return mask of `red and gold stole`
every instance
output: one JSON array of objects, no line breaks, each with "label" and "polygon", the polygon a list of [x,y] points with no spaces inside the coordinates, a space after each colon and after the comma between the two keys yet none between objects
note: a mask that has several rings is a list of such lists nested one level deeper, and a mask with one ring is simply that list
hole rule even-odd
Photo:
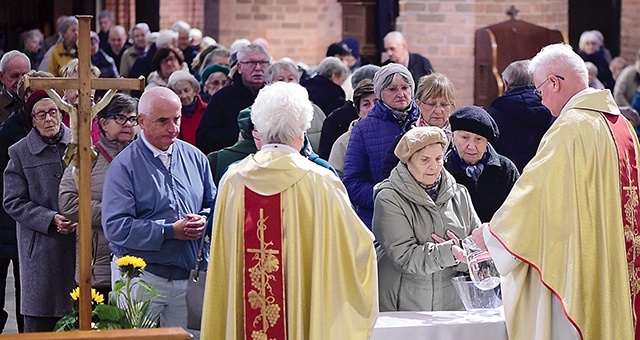
[{"label": "red and gold stole", "polygon": [[637,159],[634,144],[634,140],[630,132],[628,125],[621,115],[615,115],[603,114],[607,121],[612,132],[617,147],[619,163],[622,211],[627,259],[631,293],[631,299],[633,314],[634,327],[637,340],[640,333],[638,327],[637,316],[640,312],[640,302],[638,294],[640,290],[640,217],[639,204]]},{"label": "red and gold stole", "polygon": [[282,248],[283,238],[281,212],[281,195],[265,196],[260,195],[245,187],[244,242],[244,311],[245,339],[286,339],[285,287],[284,272],[282,265]]}]

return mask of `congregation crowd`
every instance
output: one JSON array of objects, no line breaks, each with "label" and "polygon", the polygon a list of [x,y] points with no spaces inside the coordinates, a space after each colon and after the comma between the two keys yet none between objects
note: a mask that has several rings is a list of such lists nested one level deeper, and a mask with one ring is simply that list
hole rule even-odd
[{"label": "congregation crowd", "polygon": [[[455,85],[423,56],[410,52],[402,33],[394,31],[384,37],[384,49],[389,58],[382,66],[372,65],[359,52],[359,41],[349,37],[328,47],[326,57],[315,67],[290,59],[272,60],[267,39],[238,39],[227,48],[183,21],[154,33],[142,22],[127,31],[116,23],[111,11],[99,14],[100,32],[90,32],[92,78],[146,77],[146,90],[118,92],[93,120],[91,139],[97,154],[92,169],[92,286],[106,296],[120,276],[116,260],[129,254],[146,260],[147,266],[142,278],[162,296],[154,300],[164,326],[187,327],[186,294],[190,270],[195,267],[201,239],[209,234],[211,253],[202,327],[202,338],[234,338],[250,330],[243,325],[246,249],[281,243],[276,268],[267,277],[286,287],[287,307],[280,306],[289,338],[364,338],[369,337],[378,312],[464,310],[450,279],[468,273],[462,239],[480,235],[491,244],[485,223],[506,215],[504,204],[517,208],[516,198],[527,198],[525,185],[544,165],[545,135],[552,135],[565,102],[587,88],[608,89],[634,128],[640,125],[640,98],[635,98],[640,82],[640,51],[635,65],[610,55],[599,32],[590,30],[581,36],[579,52],[556,47],[554,58],[564,58],[576,76],[565,73],[536,74],[551,67],[547,59],[513,61],[501,75],[506,91],[487,108],[457,105]],[[16,314],[19,332],[52,331],[59,318],[71,311],[69,293],[76,285],[76,234],[78,214],[77,168],[62,161],[71,137],[69,113],[58,104],[77,105],[78,89],[63,90],[59,97],[25,86],[24,76],[77,78],[78,20],[73,16],[58,18],[56,34],[45,39],[37,28],[22,34],[23,50],[7,51],[0,61],[0,166],[3,192],[0,213],[0,302],[4,307],[7,271],[12,261],[16,286]],[[556,107],[541,94],[571,83],[583,84]],[[253,221],[274,223],[277,243],[247,237],[256,232]],[[255,332],[269,334],[279,327],[276,319]],[[0,327],[4,327],[8,317],[5,307],[0,313]],[[97,103],[106,93],[97,90],[92,97]],[[262,297],[274,305],[279,297]]]}]

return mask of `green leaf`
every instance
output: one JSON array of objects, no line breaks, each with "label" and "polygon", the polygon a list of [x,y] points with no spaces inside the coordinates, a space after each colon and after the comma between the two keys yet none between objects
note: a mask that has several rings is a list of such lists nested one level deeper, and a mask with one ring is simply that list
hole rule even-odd
[{"label": "green leaf", "polygon": [[123,310],[117,307],[109,305],[103,305],[99,305],[94,309],[93,314],[99,317],[99,321],[111,321],[116,322],[120,320],[125,314]]},{"label": "green leaf", "polygon": [[71,315],[66,315],[61,318],[56,324],[54,328],[55,332],[67,331],[71,330],[78,329],[79,325],[78,324],[78,316],[77,314],[73,314]]},{"label": "green leaf", "polygon": [[156,290],[143,280],[139,280],[135,283],[138,284],[144,288],[150,293],[153,295],[153,298],[159,297],[163,296],[156,291]]},{"label": "green leaf", "polygon": [[125,282],[122,280],[117,280],[114,285],[113,291],[119,293],[121,292],[123,287],[125,286]]},{"label": "green leaf", "polygon": [[121,293],[119,293],[115,291],[110,291],[108,295],[108,304],[112,306],[117,306],[120,294]]}]

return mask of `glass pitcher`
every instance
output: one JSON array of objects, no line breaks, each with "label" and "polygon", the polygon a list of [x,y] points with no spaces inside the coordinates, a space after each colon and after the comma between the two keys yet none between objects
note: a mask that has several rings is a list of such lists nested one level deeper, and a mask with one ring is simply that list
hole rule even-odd
[{"label": "glass pitcher", "polygon": [[476,287],[482,290],[489,290],[497,287],[500,283],[500,275],[490,254],[488,251],[481,250],[476,244],[472,236],[469,236],[462,240],[463,249],[465,250],[470,276]]}]

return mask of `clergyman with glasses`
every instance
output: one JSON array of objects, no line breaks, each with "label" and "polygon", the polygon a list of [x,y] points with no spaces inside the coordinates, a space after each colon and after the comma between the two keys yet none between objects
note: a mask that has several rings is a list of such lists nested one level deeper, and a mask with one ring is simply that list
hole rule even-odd
[{"label": "clergyman with glasses", "polygon": [[[102,197],[103,188],[106,172],[112,160],[128,145],[133,141],[136,135],[137,117],[137,100],[125,94],[117,93],[106,107],[97,114],[98,124],[100,132],[100,138],[95,147],[97,155],[91,171],[92,245],[92,287],[107,297],[111,287],[111,251],[109,247],[109,243],[104,234],[101,223]],[[78,189],[74,174],[74,168],[68,166],[61,180],[59,194],[59,207],[61,214],[73,221],[78,221]]]},{"label": "clergyman with glasses", "polygon": [[259,91],[265,84],[265,72],[271,61],[271,56],[262,45],[253,43],[244,47],[237,52],[237,63],[230,84],[217,91],[212,97],[196,132],[196,146],[206,154],[235,144],[238,140],[240,130],[237,124],[237,119],[240,111],[252,105]]},{"label": "clergyman with glasses", "polygon": [[72,304],[68,294],[74,287],[76,229],[77,223],[65,217],[60,213],[58,203],[59,185],[65,169],[62,157],[71,138],[71,131],[61,123],[62,116],[54,101],[41,89],[32,93],[25,104],[25,112],[31,119],[33,127],[27,136],[9,148],[10,159],[4,174],[4,193],[3,202],[5,210],[17,223],[17,232],[21,287],[22,291],[26,293],[21,295],[21,310],[24,316],[24,332],[53,331],[56,322],[63,316],[71,312]]},{"label": "clergyman with glasses", "polygon": [[544,47],[532,60],[530,65],[537,91],[541,94],[543,103],[557,119],[544,136],[536,154],[527,166],[503,205],[496,213],[491,221],[473,232],[475,241],[482,247],[486,244],[502,277],[502,293],[509,339],[634,339],[640,336],[639,326],[634,316],[639,315],[640,260],[638,256],[640,227],[638,157],[640,146],[632,126],[621,114],[610,91],[590,89],[588,85],[588,72],[582,59],[575,53],[570,45],[556,44]]}]

